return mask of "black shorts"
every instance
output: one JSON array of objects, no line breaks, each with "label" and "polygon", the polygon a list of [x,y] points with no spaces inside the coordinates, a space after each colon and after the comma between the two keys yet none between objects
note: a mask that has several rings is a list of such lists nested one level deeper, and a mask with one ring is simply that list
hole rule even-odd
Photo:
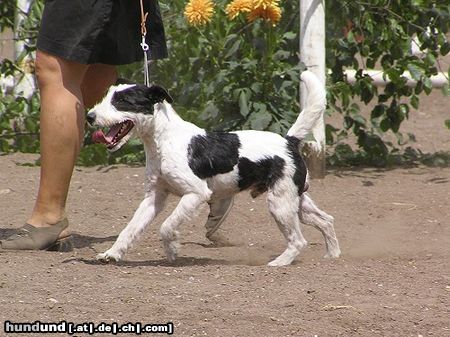
[{"label": "black shorts", "polygon": [[[141,27],[140,0],[46,0],[37,42],[37,49],[41,50],[68,60],[86,64],[99,63],[117,65],[132,63],[143,59],[143,52],[140,44],[142,39],[141,34]],[[154,59],[167,58],[167,50],[164,29],[159,7],[158,0],[144,0],[144,10],[148,12],[146,41],[149,46],[149,58]]]}]

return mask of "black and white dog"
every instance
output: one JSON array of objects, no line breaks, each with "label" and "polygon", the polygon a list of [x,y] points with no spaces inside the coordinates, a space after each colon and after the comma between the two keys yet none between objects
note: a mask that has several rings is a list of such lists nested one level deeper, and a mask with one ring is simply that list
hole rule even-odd
[{"label": "black and white dog", "polygon": [[266,192],[269,210],[287,241],[287,248],[282,254],[268,264],[272,266],[289,265],[307,243],[301,232],[301,223],[314,226],[324,235],[327,251],[326,257],[339,257],[340,250],[333,226],[333,217],[319,209],[306,192],[308,188],[308,171],[299,152],[299,145],[320,119],[326,106],[325,89],[316,76],[308,70],[300,75],[308,90],[306,106],[285,137],[269,132],[258,131],[208,132],[182,119],[171,106],[173,100],[164,88],[155,85],[150,87],[134,84],[124,84],[111,87],[105,98],[88,113],[87,119],[90,124],[110,128],[106,135],[100,130],[93,134],[94,141],[105,144],[110,151],[118,150],[134,133],[143,141],[146,157],[146,190],[145,197],[129,223],[109,250],[98,255],[97,259],[105,261],[120,260],[128,249],[142,234],[145,228],[163,208],[168,194],[172,193],[181,197],[177,206],[160,227],[160,231],[168,261],[176,260],[178,245],[178,227],[191,218],[202,203],[229,198],[242,190],[250,190],[253,197]]}]

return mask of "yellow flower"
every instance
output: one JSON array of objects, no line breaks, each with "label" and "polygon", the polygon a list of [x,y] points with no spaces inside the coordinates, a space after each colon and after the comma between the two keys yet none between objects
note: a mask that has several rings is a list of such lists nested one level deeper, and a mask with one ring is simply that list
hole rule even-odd
[{"label": "yellow flower", "polygon": [[[251,22],[257,19],[257,18],[261,18],[271,22],[274,26],[280,21],[281,17],[281,10],[276,1],[272,1],[274,2],[270,4],[265,3],[258,7],[254,7],[251,12],[248,13],[247,16],[248,21]],[[264,3],[268,1],[262,0],[256,2]]]},{"label": "yellow flower", "polygon": [[258,9],[261,8],[265,9],[273,5],[278,5],[279,0],[253,0],[253,7]]},{"label": "yellow flower", "polygon": [[188,4],[186,5],[185,9],[184,14],[189,24],[194,26],[203,25],[211,21],[212,16],[214,11],[213,4],[211,0],[190,0]]},{"label": "yellow flower", "polygon": [[234,0],[226,6],[226,13],[230,19],[233,19],[241,13],[244,12],[249,12],[251,11],[253,7],[252,5],[253,1],[251,0]]},{"label": "yellow flower", "polygon": [[280,0],[233,0],[226,8],[226,12],[229,18],[232,19],[236,18],[240,13],[247,13],[247,19],[250,23],[258,18],[261,18],[271,22],[274,25],[280,21],[281,15],[281,10],[278,4]]}]

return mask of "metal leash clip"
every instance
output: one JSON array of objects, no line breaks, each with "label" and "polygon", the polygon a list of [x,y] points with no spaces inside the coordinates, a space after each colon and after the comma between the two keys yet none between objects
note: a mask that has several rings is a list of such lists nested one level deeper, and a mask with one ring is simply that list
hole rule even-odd
[{"label": "metal leash clip", "polygon": [[148,56],[149,46],[146,42],[146,36],[147,32],[145,24],[149,12],[145,13],[144,12],[143,0],[140,1],[141,15],[141,29],[142,41],[140,44],[144,54],[144,81],[145,85],[149,87],[150,85],[149,73],[148,64]]}]

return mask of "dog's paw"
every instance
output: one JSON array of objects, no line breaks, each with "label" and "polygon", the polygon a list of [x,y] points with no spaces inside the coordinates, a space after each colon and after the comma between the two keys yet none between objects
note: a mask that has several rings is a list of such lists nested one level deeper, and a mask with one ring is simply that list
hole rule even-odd
[{"label": "dog's paw", "polygon": [[164,244],[165,248],[166,256],[167,260],[171,263],[175,262],[176,259],[178,255],[179,243],[176,241],[172,241]]},{"label": "dog's paw", "polygon": [[278,258],[268,263],[267,265],[271,267],[277,267],[286,266],[290,264],[290,261],[286,261]]},{"label": "dog's paw", "polygon": [[339,258],[341,254],[341,251],[338,249],[333,251],[327,252],[327,254],[323,257],[328,259],[335,258]]},{"label": "dog's paw", "polygon": [[117,254],[110,252],[109,250],[105,252],[97,255],[96,258],[96,260],[107,263],[110,262],[117,262],[121,260],[121,255],[116,253]]}]

